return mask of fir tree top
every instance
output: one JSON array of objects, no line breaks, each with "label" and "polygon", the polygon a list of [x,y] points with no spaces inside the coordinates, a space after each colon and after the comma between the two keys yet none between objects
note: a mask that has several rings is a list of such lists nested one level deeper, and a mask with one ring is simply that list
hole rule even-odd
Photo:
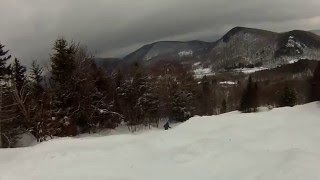
[{"label": "fir tree top", "polygon": [[4,48],[5,46],[0,43],[0,75],[1,77],[8,73],[9,71],[8,67],[6,66],[7,60],[9,60],[11,57],[11,55],[8,55],[9,50],[5,51]]}]

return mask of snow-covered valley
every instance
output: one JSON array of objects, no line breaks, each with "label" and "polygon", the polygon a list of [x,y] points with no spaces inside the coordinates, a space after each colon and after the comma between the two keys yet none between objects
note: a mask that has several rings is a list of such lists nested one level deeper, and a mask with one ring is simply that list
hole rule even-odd
[{"label": "snow-covered valley", "polygon": [[136,134],[125,134],[96,137],[85,137],[56,139],[27,148],[5,149],[0,149],[0,180],[54,180],[58,179],[79,180],[85,180],[89,179],[96,180],[109,180],[180,179],[189,180],[199,179],[204,180],[221,179],[243,179],[247,180],[254,179],[264,180],[277,179],[285,180],[304,179],[319,179],[320,175],[320,103],[311,103],[291,108],[281,108],[263,112],[248,114],[242,114],[238,112],[233,112],[217,116],[203,117],[196,117],[167,131],[156,129]]}]

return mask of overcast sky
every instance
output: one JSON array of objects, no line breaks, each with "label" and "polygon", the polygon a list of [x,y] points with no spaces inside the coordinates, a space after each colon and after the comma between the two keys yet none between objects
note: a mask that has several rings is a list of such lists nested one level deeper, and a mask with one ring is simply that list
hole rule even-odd
[{"label": "overcast sky", "polygon": [[48,59],[54,40],[61,36],[69,40],[79,41],[84,44],[98,57],[118,57],[134,50],[145,44],[160,40],[192,40],[196,39],[209,41],[213,41],[234,26],[245,26],[276,31],[286,31],[294,29],[311,30],[320,28],[320,0],[193,0],[0,0],[0,30],[0,42],[5,45],[11,50],[11,54],[19,58],[26,64],[35,59],[44,61]]}]

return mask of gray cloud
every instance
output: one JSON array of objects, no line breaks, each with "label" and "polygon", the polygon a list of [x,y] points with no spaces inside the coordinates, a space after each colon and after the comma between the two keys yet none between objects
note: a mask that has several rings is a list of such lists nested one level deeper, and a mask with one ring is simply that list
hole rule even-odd
[{"label": "gray cloud", "polygon": [[320,0],[259,0],[144,0],[59,0],[55,1],[47,0],[13,0],[7,1],[1,0],[0,14],[3,19],[0,22],[1,31],[0,36],[0,41],[7,45],[13,55],[28,63],[34,59],[45,60],[49,58],[50,49],[55,39],[60,36],[86,44],[95,55],[106,57],[121,56],[145,44],[160,40],[191,40],[195,39],[213,41],[218,37],[234,26],[247,26],[278,31],[285,31],[293,29],[320,29]]}]

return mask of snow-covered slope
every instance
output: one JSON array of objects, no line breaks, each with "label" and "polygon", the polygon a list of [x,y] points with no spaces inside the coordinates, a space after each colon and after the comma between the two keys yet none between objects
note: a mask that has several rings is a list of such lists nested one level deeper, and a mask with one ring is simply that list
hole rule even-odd
[{"label": "snow-covered slope", "polygon": [[214,48],[209,52],[208,58],[216,69],[224,68],[230,66],[235,66],[240,63],[244,65],[252,64],[253,65],[259,62],[264,61],[271,61],[274,57],[274,53],[277,47],[277,33],[262,30],[239,27],[236,27],[231,30],[219,40]]},{"label": "snow-covered slope", "polygon": [[196,117],[168,131],[154,130],[134,135],[126,134],[101,137],[63,138],[50,141],[32,147],[20,149],[0,149],[0,180],[60,180],[64,179],[71,180],[151,180],[174,179],[193,180],[197,179],[206,180],[218,179],[223,180],[232,180],[236,179],[251,180],[255,179],[264,180],[289,180],[302,179],[315,180],[320,178],[320,105],[316,103],[288,108],[275,109],[271,111],[251,114],[242,114],[238,112],[234,112],[222,115],[209,117]]}]

